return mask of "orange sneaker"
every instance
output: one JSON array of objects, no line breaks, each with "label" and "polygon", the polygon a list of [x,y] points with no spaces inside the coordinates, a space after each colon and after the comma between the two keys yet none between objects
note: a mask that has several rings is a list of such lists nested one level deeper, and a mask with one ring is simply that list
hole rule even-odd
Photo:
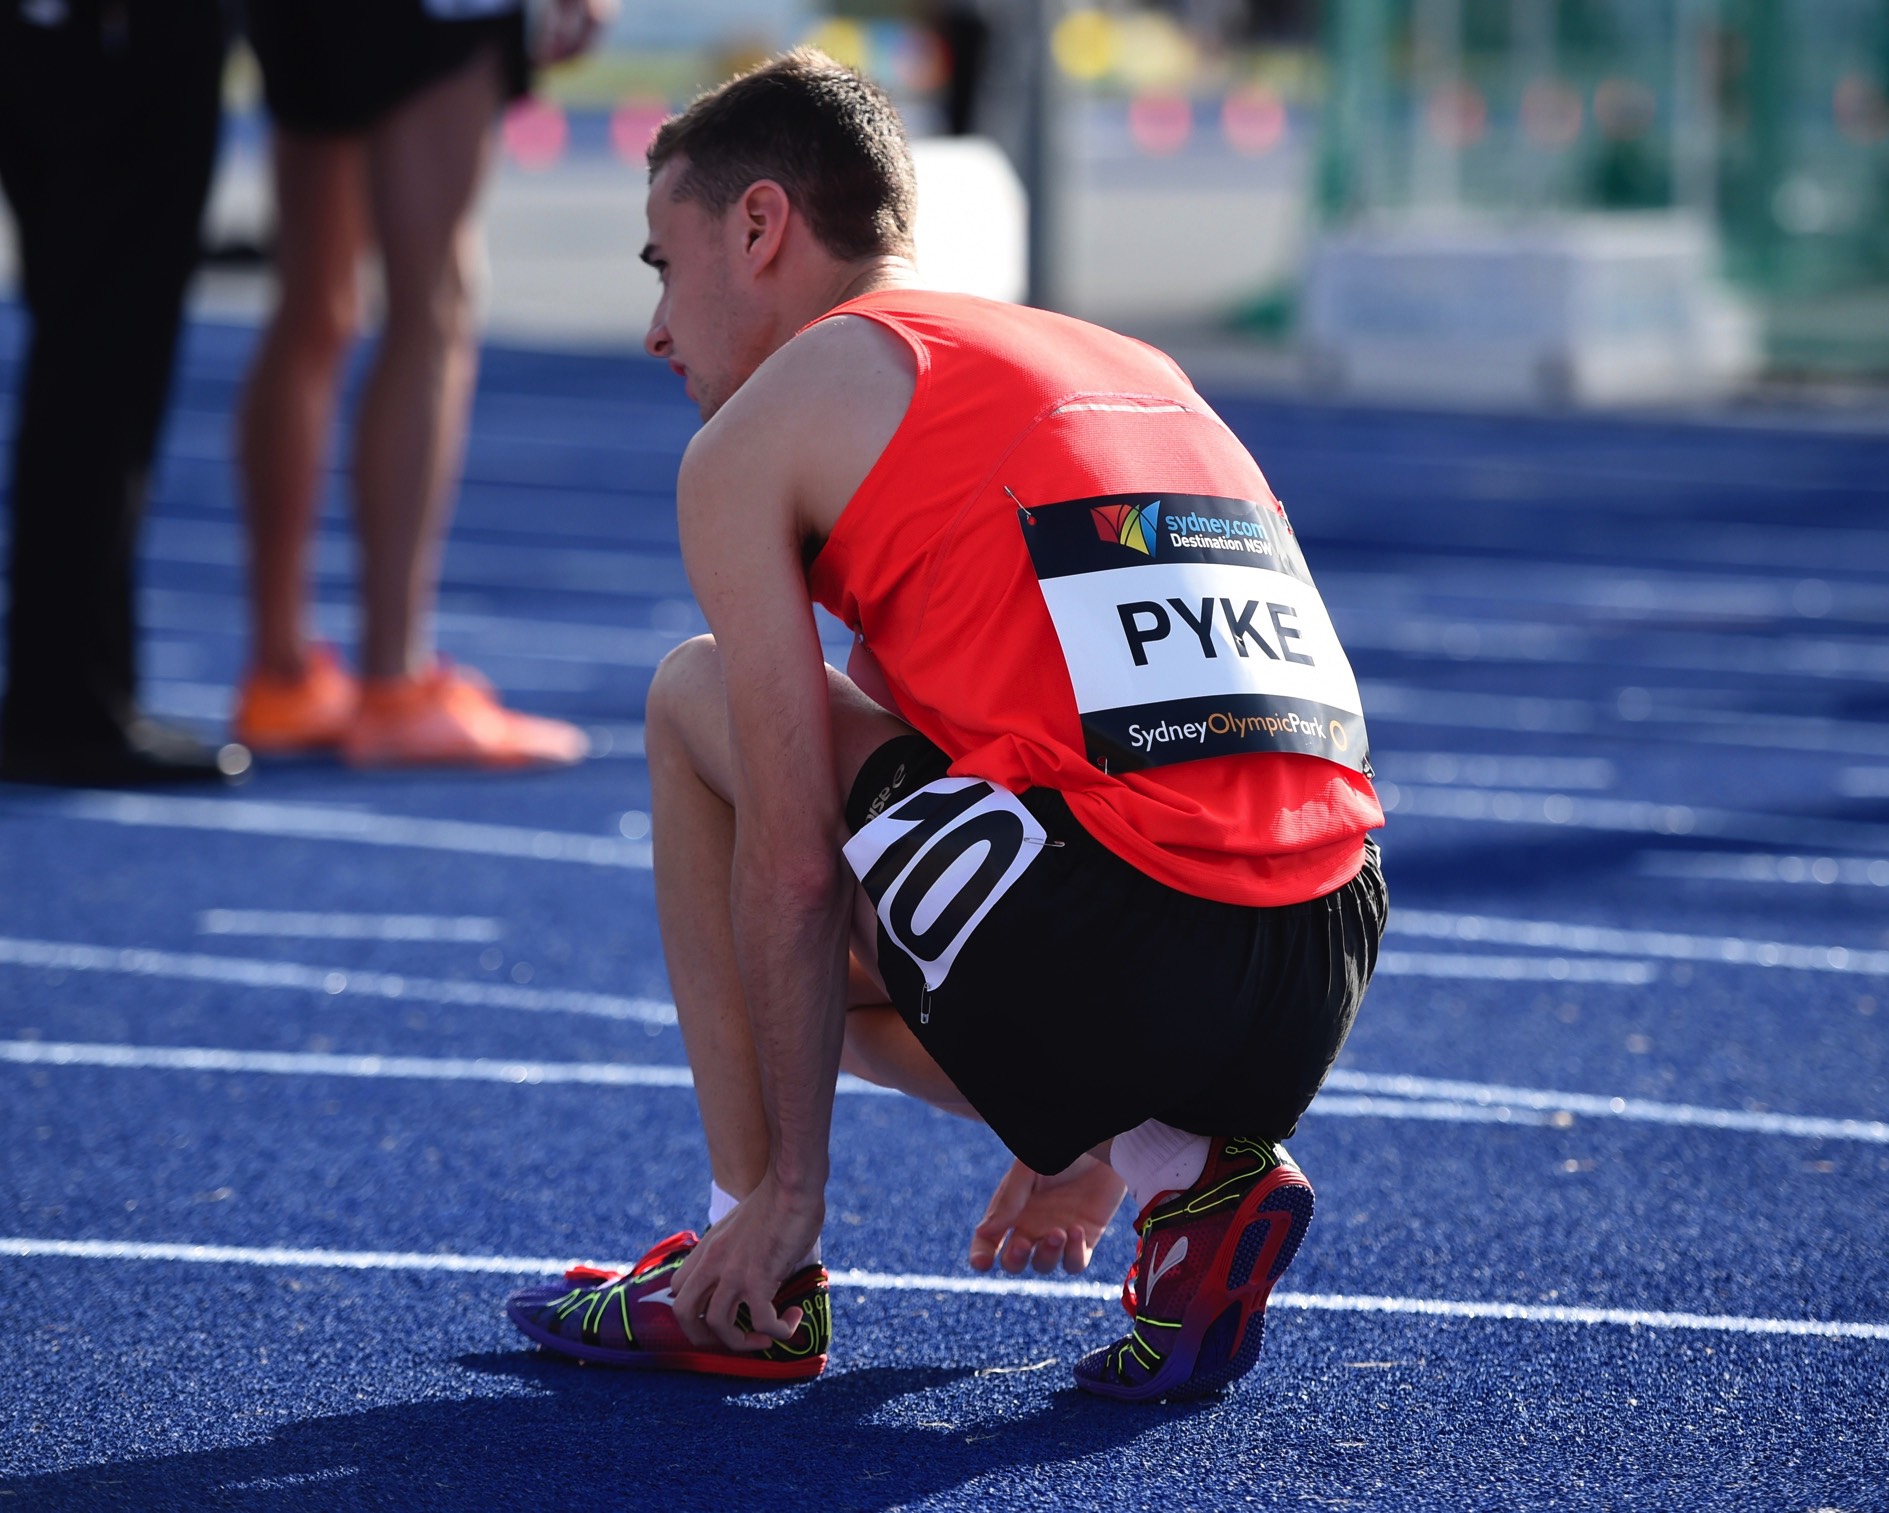
[{"label": "orange sneaker", "polygon": [[502,768],[573,764],[586,756],[590,744],[581,729],[567,723],[518,713],[502,707],[490,685],[476,672],[441,661],[415,677],[363,680],[358,710],[340,745],[344,760],[356,767],[447,765]]},{"label": "orange sneaker", "polygon": [[342,665],[329,646],[310,646],[301,677],[285,677],[260,669],[252,670],[243,680],[233,721],[233,737],[259,754],[281,755],[338,747],[354,717],[359,697],[359,683]]}]

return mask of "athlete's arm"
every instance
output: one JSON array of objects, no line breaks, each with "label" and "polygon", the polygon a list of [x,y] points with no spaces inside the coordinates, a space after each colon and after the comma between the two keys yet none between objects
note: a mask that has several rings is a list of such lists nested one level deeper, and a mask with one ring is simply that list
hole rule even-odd
[{"label": "athlete's arm", "polygon": [[[785,347],[758,370],[698,435],[685,457],[677,489],[682,550],[693,588],[716,639],[728,693],[736,831],[731,887],[736,956],[756,1049],[771,1141],[770,1167],[762,1182],[697,1250],[677,1288],[678,1318],[687,1332],[745,1349],[790,1336],[797,1319],[777,1319],[771,1298],[818,1238],[822,1221],[832,1107],[844,1027],[854,884],[840,856],[844,827],[828,705],[827,676],[805,581],[804,543],[825,533],[903,415],[903,399],[887,425],[882,384],[877,402],[861,402],[862,374],[842,362],[846,342],[826,340]],[[754,1332],[744,1336],[733,1315],[746,1302]]]}]

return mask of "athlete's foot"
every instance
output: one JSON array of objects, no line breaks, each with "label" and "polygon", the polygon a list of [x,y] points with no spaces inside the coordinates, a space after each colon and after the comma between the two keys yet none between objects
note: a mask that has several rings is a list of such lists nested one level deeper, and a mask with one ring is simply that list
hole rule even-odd
[{"label": "athlete's foot", "polygon": [[1313,1190],[1283,1147],[1259,1140],[1216,1138],[1200,1178],[1187,1190],[1160,1194],[1138,1217],[1139,1251],[1124,1286],[1123,1301],[1135,1324],[1127,1337],[1082,1359],[1074,1368],[1078,1386],[1092,1392],[1131,1401],[1202,1396],[1224,1387],[1248,1371],[1258,1359],[1263,1338],[1266,1302],[1275,1284],[1295,1255],[1314,1211]]},{"label": "athlete's foot", "polygon": [[240,689],[232,730],[237,739],[259,754],[282,755],[337,748],[356,714],[360,685],[327,645],[310,646],[300,676],[285,676],[257,668],[247,674]]},{"label": "athlete's foot", "polygon": [[342,756],[351,766],[368,767],[455,765],[500,769],[573,764],[585,758],[589,743],[582,730],[565,722],[522,714],[503,707],[490,686],[476,672],[441,661],[418,676],[364,680],[358,709],[341,743]]},{"label": "athlete's foot", "polygon": [[791,1340],[749,1354],[720,1347],[705,1348],[690,1343],[676,1320],[670,1283],[699,1240],[693,1231],[683,1231],[659,1243],[626,1272],[579,1265],[567,1271],[562,1282],[526,1289],[511,1296],[506,1310],[515,1327],[547,1351],[585,1362],[629,1369],[668,1370],[776,1381],[809,1379],[823,1371],[830,1345],[831,1322],[827,1272],[815,1263],[788,1278],[774,1299],[777,1312],[800,1309],[802,1318]]}]

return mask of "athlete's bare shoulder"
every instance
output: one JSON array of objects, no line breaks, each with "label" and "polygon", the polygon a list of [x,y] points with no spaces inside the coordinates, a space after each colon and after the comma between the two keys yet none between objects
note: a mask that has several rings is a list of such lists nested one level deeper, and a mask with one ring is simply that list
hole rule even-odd
[{"label": "athlete's bare shoulder", "polygon": [[879,323],[853,314],[825,319],[798,334],[765,360],[704,428],[689,451],[716,453],[728,463],[767,476],[789,497],[807,533],[823,539],[900,426],[915,389],[916,363],[904,340]]}]

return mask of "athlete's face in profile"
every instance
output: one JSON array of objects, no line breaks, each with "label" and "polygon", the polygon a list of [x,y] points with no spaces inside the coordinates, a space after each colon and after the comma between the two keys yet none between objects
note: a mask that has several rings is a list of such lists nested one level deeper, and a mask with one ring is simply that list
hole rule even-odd
[{"label": "athlete's face in profile", "polygon": [[672,188],[687,164],[674,158],[651,181],[647,202],[648,240],[641,257],[658,272],[663,288],[644,343],[648,353],[666,361],[685,381],[685,392],[696,402],[704,421],[712,416],[764,359],[767,323],[741,284],[738,230],[733,212],[717,218],[692,200],[675,200]]}]

